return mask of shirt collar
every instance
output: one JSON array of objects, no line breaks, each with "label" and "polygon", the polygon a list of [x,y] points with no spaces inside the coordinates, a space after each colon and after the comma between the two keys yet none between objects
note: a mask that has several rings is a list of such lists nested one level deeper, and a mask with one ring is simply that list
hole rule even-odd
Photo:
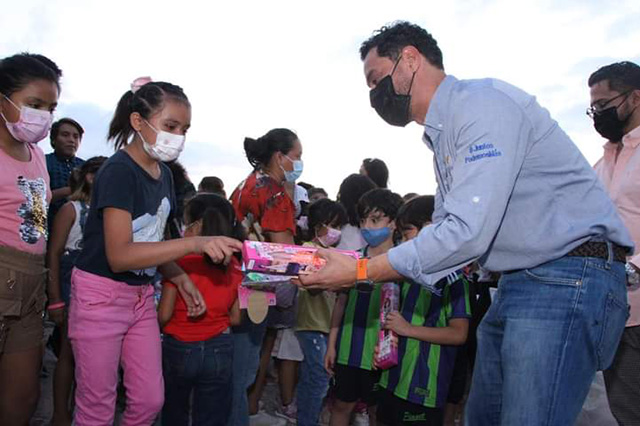
[{"label": "shirt collar", "polygon": [[59,162],[68,163],[72,162],[74,161],[76,157],[75,156],[68,158],[60,156],[54,151],[53,153],[55,157]]},{"label": "shirt collar", "polygon": [[429,137],[434,138],[434,135],[442,130],[444,124],[445,112],[448,108],[448,104],[455,84],[458,80],[453,75],[447,75],[439,85],[436,90],[431,100],[425,119],[425,132]]},{"label": "shirt collar", "polygon": [[623,145],[628,146],[635,148],[640,144],[640,126],[638,126],[623,136],[622,141]]}]

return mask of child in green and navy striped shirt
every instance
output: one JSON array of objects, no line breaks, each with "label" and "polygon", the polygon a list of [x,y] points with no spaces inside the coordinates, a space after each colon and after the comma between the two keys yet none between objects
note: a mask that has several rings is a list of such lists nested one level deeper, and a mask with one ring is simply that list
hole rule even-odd
[{"label": "child in green and navy striped shirt", "polygon": [[[444,409],[455,363],[457,346],[466,342],[470,312],[468,284],[460,271],[442,279],[448,281],[439,297],[418,284],[411,282],[404,282],[401,287],[401,311],[390,313],[386,328],[398,333],[398,365],[383,372],[379,384],[381,389],[378,398],[379,402],[377,413],[379,425],[391,426],[407,424],[416,425],[443,425]],[[433,197],[424,196],[412,199],[399,210],[396,220],[396,225],[405,242],[415,237],[423,226],[430,223],[433,210]]]},{"label": "child in green and navy striped shirt", "polygon": [[[375,408],[377,404],[375,388],[380,376],[379,372],[374,370],[373,363],[375,348],[380,327],[379,317],[380,313],[380,284],[376,284],[371,292],[364,292],[353,289],[340,295],[333,312],[325,365],[328,371],[335,376],[334,392],[336,399],[332,409],[331,418],[331,426],[348,425],[350,416],[358,400],[365,402],[369,405],[370,424],[375,426]],[[362,235],[368,245],[363,250],[363,255],[372,257],[386,253],[394,245],[395,217],[402,204],[402,200],[399,195],[385,189],[373,189],[363,195],[357,205]]]}]

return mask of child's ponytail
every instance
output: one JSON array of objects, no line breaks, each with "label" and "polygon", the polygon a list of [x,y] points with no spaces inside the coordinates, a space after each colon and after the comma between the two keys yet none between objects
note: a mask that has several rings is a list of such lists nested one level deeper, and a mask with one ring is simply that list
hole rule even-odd
[{"label": "child's ponytail", "polygon": [[134,95],[132,91],[130,90],[123,95],[119,101],[109,127],[108,135],[108,139],[113,141],[115,150],[119,149],[126,145],[134,130],[131,126],[130,121],[130,116],[132,112],[131,105],[131,101]]}]

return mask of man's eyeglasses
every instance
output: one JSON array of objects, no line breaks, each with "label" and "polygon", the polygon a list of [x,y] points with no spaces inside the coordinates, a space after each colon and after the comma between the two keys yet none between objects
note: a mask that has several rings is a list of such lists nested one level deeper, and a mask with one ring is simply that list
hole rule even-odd
[{"label": "man's eyeglasses", "polygon": [[586,113],[589,117],[593,119],[597,115],[601,113],[611,102],[623,96],[627,95],[631,91],[627,91],[616,96],[608,100],[603,102],[599,102],[591,106],[586,109]]}]

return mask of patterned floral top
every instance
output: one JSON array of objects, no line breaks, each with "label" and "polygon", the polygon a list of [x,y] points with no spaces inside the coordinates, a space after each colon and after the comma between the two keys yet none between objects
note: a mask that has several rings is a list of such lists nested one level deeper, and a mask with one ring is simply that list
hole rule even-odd
[{"label": "patterned floral top", "polygon": [[295,206],[293,201],[282,184],[276,181],[268,175],[260,171],[255,171],[246,178],[231,195],[231,200],[239,220],[244,224],[252,239],[263,240],[264,232],[282,232],[289,231],[295,235],[296,228],[295,223]]}]

